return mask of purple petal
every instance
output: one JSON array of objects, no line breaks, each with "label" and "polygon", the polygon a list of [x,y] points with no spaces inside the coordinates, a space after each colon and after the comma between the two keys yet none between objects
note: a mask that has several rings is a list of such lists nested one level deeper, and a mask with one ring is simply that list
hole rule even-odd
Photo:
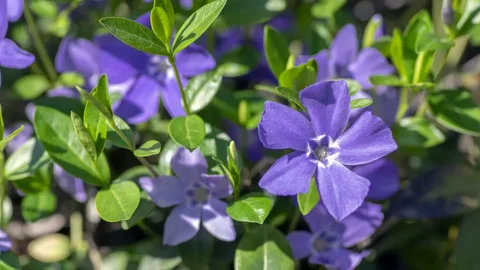
[{"label": "purple petal", "polygon": [[192,44],[180,52],[176,56],[176,61],[179,72],[182,76],[186,77],[190,77],[195,76],[213,69],[216,65],[215,59],[213,58],[207,50],[196,44]]},{"label": "purple petal", "polygon": [[71,59],[68,51],[69,47],[73,44],[74,40],[72,37],[66,36],[61,42],[58,49],[55,59],[55,67],[58,72],[72,71],[75,69]]},{"label": "purple petal", "polygon": [[372,16],[371,20],[379,23],[374,36],[374,40],[376,40],[382,37],[386,34],[386,26],[383,21],[383,17],[379,14],[374,14],[376,15]]},{"label": "purple petal", "polygon": [[70,44],[70,45],[67,49],[67,53],[73,66],[73,70],[61,70],[64,71],[75,71],[80,73],[87,77],[94,75],[99,73],[99,49],[93,43],[88,40],[84,39],[78,39]]},{"label": "purple petal", "polygon": [[196,235],[199,230],[200,226],[200,222],[201,208],[197,207],[189,207],[184,203],[175,207],[167,218],[165,224],[163,241],[165,245],[174,246],[187,241],[191,239]]},{"label": "purple petal", "polygon": [[393,126],[395,122],[396,115],[399,105],[400,98],[399,91],[393,87],[381,86],[377,86],[375,90],[375,95],[374,106],[375,114],[379,116],[388,126]]},{"label": "purple petal", "polygon": [[316,255],[314,255],[309,258],[309,262],[313,264],[318,264],[325,265],[329,269],[348,270],[352,270],[356,268],[364,257],[368,256],[369,252],[356,253],[345,249],[339,249],[341,250],[336,250]]},{"label": "purple petal", "polygon": [[373,48],[366,48],[359,52],[357,59],[354,62],[350,64],[348,68],[354,79],[360,83],[364,89],[369,89],[374,86],[370,83],[369,77],[376,75],[387,75],[391,74],[395,71],[392,65],[390,65],[384,56],[377,50]]},{"label": "purple petal", "polygon": [[185,183],[176,177],[170,176],[160,176],[155,178],[143,177],[138,180],[141,186],[148,194],[154,203],[163,208],[169,207],[175,205],[182,203],[185,199],[185,189],[188,187]]},{"label": "purple petal", "polygon": [[297,260],[299,260],[308,257],[309,254],[310,256],[312,245],[311,247],[311,242],[312,234],[308,232],[304,231],[294,231],[287,236],[287,240],[289,241],[293,254],[293,257]]},{"label": "purple petal", "polygon": [[5,36],[7,32],[8,28],[7,2],[6,1],[8,0],[0,0],[0,39],[3,39]]},{"label": "purple petal", "polygon": [[109,52],[100,49],[98,62],[100,71],[99,73],[105,73],[108,77],[109,83],[113,83],[112,84],[124,82],[127,79],[133,77],[137,75],[137,69],[133,66],[124,61],[124,60],[113,55]]},{"label": "purple petal", "polygon": [[332,43],[330,49],[330,55],[332,62],[335,67],[346,67],[355,60],[358,50],[358,43],[355,26],[351,24],[348,24],[341,29],[337,34]]},{"label": "purple petal", "polygon": [[382,223],[384,217],[381,205],[365,202],[357,210],[347,217],[340,222],[345,226],[345,230],[343,236],[343,247],[351,247],[369,238]]},{"label": "purple petal", "polygon": [[336,142],[340,148],[337,160],[346,165],[359,165],[369,163],[387,155],[397,149],[397,145],[392,137],[392,133],[390,130],[381,119],[371,114],[371,112],[364,112],[359,118],[345,133],[340,136]]},{"label": "purple petal", "polygon": [[282,157],[275,162],[260,180],[259,185],[262,188],[275,195],[296,195],[300,193],[307,193],[310,184],[310,180],[316,169],[316,165],[308,160],[305,153],[296,151]]},{"label": "purple petal", "polygon": [[187,9],[191,9],[193,5],[193,0],[179,0],[180,5],[184,8]]},{"label": "purple petal", "polygon": [[60,96],[72,98],[74,99],[79,98],[79,96],[78,91],[74,90],[73,89],[61,86],[59,86],[55,88],[50,90],[47,92],[47,96],[51,97]]},{"label": "purple petal", "polygon": [[325,206],[322,202],[319,202],[307,215],[303,216],[308,225],[310,229],[313,233],[321,232],[329,229],[338,224],[336,220],[333,217],[328,211]]},{"label": "purple petal", "polygon": [[31,65],[35,60],[34,56],[28,52],[23,50],[16,45],[12,40],[8,39],[0,39],[0,66],[8,68],[21,69],[25,68]]},{"label": "purple petal", "polygon": [[135,21],[145,26],[146,27],[151,29],[150,15],[150,11],[147,12],[143,14],[139,17]]},{"label": "purple petal", "polygon": [[28,140],[31,138],[34,132],[33,126],[30,123],[26,122],[19,122],[17,123],[12,124],[14,125],[7,126],[5,127],[4,136],[5,137],[6,137],[16,130],[22,125],[24,125],[24,130],[11,140],[10,140],[6,146],[6,148],[7,152],[12,153],[21,146]]},{"label": "purple petal", "polygon": [[235,240],[236,234],[232,219],[228,215],[226,211],[227,203],[217,199],[212,198],[208,203],[203,206],[202,217],[202,223],[204,228],[211,234],[217,238],[223,241],[231,241]]},{"label": "purple petal", "polygon": [[350,110],[350,98],[347,85],[344,81],[326,81],[314,84],[306,88],[300,92],[300,98],[303,104],[307,109],[316,135],[319,136],[326,135],[330,137],[334,140],[342,133],[348,121]]},{"label": "purple petal", "polygon": [[20,0],[6,0],[7,4],[8,20],[11,22],[15,22],[19,20],[23,13],[24,1]]},{"label": "purple petal", "polygon": [[67,193],[73,197],[77,202],[83,203],[87,201],[87,195],[85,190],[85,186],[82,180],[73,176],[65,171],[64,169],[59,166],[60,165],[55,164],[54,169],[54,175],[57,182],[60,188]]},{"label": "purple petal", "polygon": [[323,168],[318,167],[317,174],[317,185],[323,202],[329,213],[337,220],[341,220],[357,209],[363,203],[368,192],[369,186],[370,184],[368,180],[354,173],[338,162],[333,162],[329,167]]},{"label": "purple petal", "polygon": [[395,194],[399,189],[399,173],[398,169],[394,163],[384,158],[382,158],[373,162],[355,167],[353,170],[355,173],[369,180],[371,184],[369,192],[367,196],[368,200],[385,200],[389,198]]},{"label": "purple petal", "polygon": [[273,149],[285,149],[289,148],[299,151],[306,151],[308,140],[315,137],[311,124],[304,115],[299,112],[284,105],[278,103],[267,101],[265,104],[264,111],[258,127],[258,132],[260,140],[266,148]]},{"label": "purple petal", "polygon": [[[161,90],[163,103],[166,109],[170,115],[172,117],[185,116],[186,114],[185,110],[182,104],[182,99],[180,89],[176,80],[175,75],[172,69],[168,69],[166,73],[165,84]],[[181,77],[181,82],[183,87],[187,86],[188,82],[185,78]]]},{"label": "purple petal", "polygon": [[208,169],[207,161],[200,151],[197,149],[192,152],[181,146],[173,157],[171,161],[171,166],[176,175],[183,181],[186,183],[190,183],[198,181],[201,181],[201,175],[206,173]]},{"label": "purple petal", "polygon": [[213,197],[220,199],[230,196],[232,194],[233,190],[232,186],[230,182],[225,176],[221,175],[208,175],[204,174],[200,177],[202,182],[212,193]]},{"label": "purple petal", "polygon": [[160,97],[159,84],[152,78],[142,74],[136,81],[134,85],[115,106],[115,113],[127,122],[131,124],[137,124],[145,122],[157,114],[160,101]]},{"label": "purple petal", "polygon": [[104,35],[95,37],[94,40],[95,44],[103,51],[107,52],[117,59],[121,59],[124,63],[138,70],[144,70],[148,63],[151,56],[141,51],[135,49],[125,44],[112,35],[108,34],[109,35]]},{"label": "purple petal", "polygon": [[[0,252],[4,252],[9,251],[12,247],[12,243],[7,234],[2,230],[0,230]],[[0,0],[1,3],[2,0]]]}]

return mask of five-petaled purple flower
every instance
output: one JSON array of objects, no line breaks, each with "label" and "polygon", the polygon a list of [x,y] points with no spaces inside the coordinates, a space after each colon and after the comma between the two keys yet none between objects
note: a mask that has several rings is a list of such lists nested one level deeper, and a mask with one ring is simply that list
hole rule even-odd
[{"label": "five-petaled purple flower", "polygon": [[307,116],[284,105],[267,101],[259,126],[259,137],[265,147],[271,149],[291,149],[296,150],[278,159],[261,179],[259,185],[271,193],[277,195],[294,195],[308,192],[311,177],[315,174],[316,183],[323,201],[330,214],[338,220],[343,219],[358,208],[363,202],[369,191],[370,181],[353,172],[345,166],[352,166],[366,164],[379,159],[395,150],[397,146],[388,127],[384,124],[382,120],[368,112],[364,113],[344,132],[348,122],[350,113],[350,98],[347,85],[344,81],[327,81],[317,83],[306,88],[300,93],[300,100],[307,110]]},{"label": "five-petaled purple flower", "polygon": [[[17,21],[21,17],[23,10],[23,1],[19,0],[0,0],[0,67],[3,67],[17,69],[21,69],[25,68],[29,66],[35,61],[35,57],[31,54],[23,50],[16,45],[12,40],[5,38],[8,28],[8,23]],[[0,86],[1,84],[1,73],[0,75]]]},{"label": "five-petaled purple flower", "polygon": [[355,211],[340,222],[335,220],[328,212],[321,201],[311,212],[304,217],[311,231],[295,231],[289,234],[287,238],[292,248],[295,259],[301,259],[309,257],[309,262],[313,264],[320,264],[329,269],[346,270],[354,269],[369,252],[365,251],[358,253],[347,249],[369,238],[381,224],[383,220],[383,216],[380,205],[365,202]]},{"label": "five-petaled purple flower", "polygon": [[139,180],[142,187],[156,204],[161,207],[169,207],[174,205],[178,205],[171,212],[166,221],[163,240],[166,245],[177,245],[191,239],[196,235],[200,228],[200,223],[202,223],[204,228],[211,234],[217,238],[224,241],[234,241],[236,234],[232,219],[227,215],[226,211],[227,203],[219,199],[229,196],[232,192],[232,188],[229,181],[223,175],[206,175],[208,167],[206,160],[198,149],[192,152],[182,147],[178,149],[171,162],[171,166],[177,177],[171,176],[160,176],[156,178],[150,178],[144,177]]}]

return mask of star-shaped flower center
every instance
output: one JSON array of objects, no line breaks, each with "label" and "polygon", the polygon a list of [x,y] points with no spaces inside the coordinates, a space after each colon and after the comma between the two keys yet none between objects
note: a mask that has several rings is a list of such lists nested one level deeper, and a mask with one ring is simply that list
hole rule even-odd
[{"label": "star-shaped flower center", "polygon": [[333,141],[330,137],[325,136],[321,136],[314,139],[309,140],[307,146],[307,157],[310,161],[319,165],[319,166],[326,167],[330,166],[333,161],[335,160],[338,155],[338,151],[339,147]]},{"label": "star-shaped flower center", "polygon": [[212,195],[209,189],[199,183],[194,183],[186,189],[186,193],[187,201],[189,202],[190,206],[195,206],[202,205],[208,202]]}]

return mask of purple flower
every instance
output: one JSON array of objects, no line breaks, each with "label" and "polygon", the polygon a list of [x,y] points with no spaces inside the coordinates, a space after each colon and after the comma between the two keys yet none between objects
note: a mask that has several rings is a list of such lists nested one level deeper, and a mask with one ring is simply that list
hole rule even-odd
[{"label": "purple flower", "polygon": [[85,186],[82,180],[73,176],[67,172],[62,168],[59,165],[55,164],[53,173],[56,180],[60,188],[64,191],[69,194],[77,201],[81,203],[85,203],[87,199],[87,195],[85,190]]},{"label": "purple flower", "polygon": [[156,204],[161,207],[168,207],[177,205],[172,211],[166,220],[164,238],[164,244],[169,245],[177,245],[193,238],[199,230],[201,222],[208,232],[217,238],[224,241],[234,241],[236,234],[232,219],[227,215],[226,211],[227,203],[219,199],[229,196],[232,192],[232,188],[228,180],[223,175],[207,175],[207,161],[198,149],[192,152],[184,148],[179,148],[171,161],[171,167],[178,177],[170,176],[160,176],[154,179],[144,177],[139,180],[141,186],[149,195]]},{"label": "purple flower", "polygon": [[366,199],[375,201],[380,200],[385,200],[389,198],[395,194],[399,189],[399,171],[394,163],[384,158],[383,158],[367,164],[354,167],[352,171],[370,181],[370,187]]},{"label": "purple flower", "polygon": [[292,153],[286,155],[277,160],[261,179],[259,185],[271,193],[277,195],[294,195],[307,192],[311,178],[314,174],[321,197],[327,209],[337,220],[341,220],[357,209],[363,202],[369,191],[370,181],[353,172],[345,166],[363,165],[377,160],[395,150],[397,146],[388,127],[384,124],[382,120],[368,112],[364,113],[344,132],[349,119],[350,109],[350,98],[346,83],[342,81],[325,81],[310,86],[301,91],[300,96],[302,104],[307,108],[308,117],[284,105],[267,101],[259,126],[259,137],[265,147],[271,149],[294,149]]},{"label": "purple flower", "polygon": [[[17,69],[21,69],[25,68],[29,66],[35,61],[35,57],[31,54],[23,50],[16,45],[12,40],[5,38],[8,28],[8,23],[17,21],[21,17],[23,10],[23,1],[15,0],[0,0],[0,67],[10,68]],[[0,86],[1,84],[1,73],[0,75]]]},{"label": "purple flower", "polygon": [[383,220],[383,215],[381,211],[381,206],[366,202],[360,206],[357,210],[340,222],[336,221],[327,211],[323,204],[319,203],[305,218],[311,232],[303,231],[295,231],[289,234],[287,238],[292,248],[293,254],[295,259],[301,259],[309,257],[309,262],[313,264],[320,264],[329,269],[334,269],[345,270],[354,269],[361,261],[365,257],[370,253],[366,251],[359,253],[347,249],[369,238],[381,224]]},{"label": "purple flower", "polygon": [[12,243],[7,234],[2,230],[0,230],[0,253],[2,252],[6,252],[12,249]]},{"label": "purple flower", "polygon": [[233,123],[229,122],[227,124],[227,132],[230,137],[236,144],[237,149],[245,149],[246,158],[252,162],[257,162],[263,158],[264,154],[264,149],[262,144],[258,136],[258,129],[248,130],[250,131],[246,131],[241,127]]}]

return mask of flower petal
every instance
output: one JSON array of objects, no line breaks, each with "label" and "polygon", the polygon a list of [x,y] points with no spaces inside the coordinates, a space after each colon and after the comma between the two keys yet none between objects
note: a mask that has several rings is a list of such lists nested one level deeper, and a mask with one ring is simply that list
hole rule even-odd
[{"label": "flower petal", "polygon": [[331,165],[325,168],[318,168],[317,173],[317,185],[323,202],[329,213],[337,220],[341,220],[357,209],[363,203],[368,192],[369,186],[370,184],[368,180],[354,173],[338,162],[333,162]]},{"label": "flower petal", "polygon": [[7,4],[8,20],[11,22],[15,22],[19,20],[22,15],[24,6],[24,1],[18,0],[7,0]]},{"label": "flower petal", "polygon": [[399,189],[399,173],[398,169],[394,163],[390,161],[385,158],[383,158],[367,164],[358,166],[353,169],[353,172],[369,180],[371,184],[368,195],[367,194],[367,199],[372,200],[384,200],[389,198],[395,194]]},{"label": "flower petal", "polygon": [[85,189],[85,185],[81,179],[75,177],[67,172],[62,168],[59,165],[55,164],[54,169],[54,175],[57,182],[60,188],[67,193],[73,197],[77,202],[83,203],[87,201],[87,194]]},{"label": "flower petal", "polygon": [[171,166],[176,175],[183,181],[186,183],[190,183],[198,181],[201,181],[201,175],[206,173],[208,169],[207,161],[200,151],[197,149],[192,152],[183,147],[179,147],[176,153],[173,157],[171,161]]},{"label": "flower petal", "polygon": [[296,195],[300,193],[307,193],[310,184],[310,180],[316,169],[316,165],[308,160],[305,153],[297,151],[286,155],[277,160],[263,176],[259,183],[260,187],[275,195]]},{"label": "flower petal", "polygon": [[211,234],[217,238],[223,241],[231,241],[235,240],[236,234],[232,219],[228,215],[226,211],[227,203],[217,199],[211,198],[209,202],[203,206],[202,217],[202,223],[204,228]]},{"label": "flower petal", "polygon": [[337,160],[341,163],[347,165],[359,165],[369,163],[387,155],[397,149],[397,145],[392,137],[392,133],[390,130],[381,119],[375,116],[370,112],[364,112],[359,118],[347,131],[340,136],[336,142],[340,148]]},{"label": "flower petal", "polygon": [[330,49],[330,58],[332,61],[334,66],[339,67],[345,67],[354,61],[358,51],[358,43],[355,26],[352,24],[348,24],[341,29],[336,35],[336,36],[332,42]]},{"label": "flower petal", "polygon": [[69,88],[62,86],[58,86],[50,90],[46,93],[47,96],[52,97],[60,96],[75,99],[79,98],[79,94],[78,91],[71,89],[73,88]]},{"label": "flower petal", "polygon": [[145,122],[157,114],[160,101],[160,90],[159,92],[160,85],[152,78],[142,74],[136,81],[134,85],[115,106],[115,113],[127,122],[131,124],[137,124]]},{"label": "flower petal", "polygon": [[258,133],[261,141],[266,148],[273,149],[285,149],[289,148],[299,151],[306,151],[308,140],[315,137],[311,124],[301,113],[284,105],[278,103],[267,101],[258,128]]},{"label": "flower petal", "polygon": [[103,51],[110,53],[114,57],[121,60],[137,70],[145,70],[151,56],[148,54],[141,51],[135,49],[125,44],[112,35],[108,34],[95,37],[94,40],[95,44]]},{"label": "flower petal", "polygon": [[343,247],[351,247],[364,240],[370,237],[381,224],[382,224],[384,216],[382,212],[382,208],[381,205],[365,202],[357,210],[347,217],[340,222],[345,226],[345,230],[343,236]]},{"label": "flower petal", "polygon": [[311,241],[312,235],[310,232],[302,231],[294,231],[287,236],[287,240],[289,241],[295,260],[299,260],[308,257],[308,255],[310,255],[312,247],[311,246]]},{"label": "flower petal", "polygon": [[[0,230],[0,252],[4,252],[9,251],[12,247],[12,243],[7,234],[2,230]],[[0,0],[1,3],[2,0]]]},{"label": "flower petal", "polygon": [[307,109],[316,135],[318,136],[327,135],[334,140],[340,135],[345,128],[350,114],[350,98],[347,85],[345,81],[324,81],[311,85],[300,92],[300,96],[302,103]]},{"label": "flower petal", "polygon": [[8,17],[7,12],[8,14],[7,5],[7,0],[0,0],[0,39],[3,39],[5,36],[7,32],[8,28]]},{"label": "flower petal", "polygon": [[370,82],[369,77],[376,75],[387,75],[391,74],[395,71],[392,65],[390,65],[384,56],[377,50],[373,48],[366,48],[359,52],[357,59],[354,62],[350,64],[348,68],[354,79],[360,83],[364,89],[369,89],[374,87]]},{"label": "flower petal", "polygon": [[195,76],[213,69],[216,65],[215,59],[213,58],[207,50],[196,44],[192,44],[183,50],[179,52],[176,56],[176,61],[179,72],[182,76],[186,77],[190,77]]},{"label": "flower petal", "polygon": [[313,264],[320,264],[325,266],[329,269],[348,270],[352,270],[356,268],[364,257],[368,256],[369,252],[365,251],[361,253],[357,253],[346,249],[340,249],[311,256],[308,261]]},{"label": "flower petal", "polygon": [[328,211],[323,203],[319,202],[308,214],[304,216],[304,218],[308,225],[310,229],[313,233],[316,233],[331,229],[338,223]]},{"label": "flower petal", "polygon": [[200,225],[201,208],[197,207],[188,207],[185,203],[179,205],[175,207],[167,218],[165,224],[163,241],[165,245],[174,246],[187,241],[193,238],[197,233],[199,231]]},{"label": "flower petal", "polygon": [[201,175],[201,180],[203,184],[205,184],[212,193],[213,197],[220,199],[223,198],[227,197],[232,194],[233,190],[232,186],[229,180],[223,175],[208,175],[205,174]]},{"label": "flower petal", "polygon": [[375,98],[374,102],[375,106],[373,106],[376,115],[380,117],[388,126],[394,126],[396,114],[399,106],[400,98],[400,94],[398,90],[392,87],[384,86],[377,86],[375,90]]},{"label": "flower petal", "polygon": [[138,180],[141,186],[148,194],[152,200],[154,202],[160,207],[164,208],[168,207],[182,203],[185,199],[185,190],[187,186],[185,183],[176,177],[170,176],[161,176],[154,178],[146,177],[142,177]]},{"label": "flower petal", "polygon": [[99,73],[99,50],[97,46],[88,40],[84,39],[79,39],[70,43],[67,49],[67,57],[69,57],[72,64],[73,70],[61,70],[64,71],[74,71],[78,72],[82,74],[87,78],[95,74]]},{"label": "flower petal", "polygon": [[8,68],[21,69],[25,68],[31,65],[35,61],[35,57],[30,53],[21,49],[11,40],[6,38],[0,40],[0,66]]},{"label": "flower petal", "polygon": [[137,75],[137,69],[126,62],[122,59],[115,56],[109,52],[100,49],[99,53],[99,57],[98,61],[100,73],[105,73],[108,77],[109,83],[114,84],[123,82],[127,79],[133,77]]},{"label": "flower petal", "polygon": [[[161,90],[163,103],[166,110],[167,110],[171,117],[185,116],[186,114],[185,110],[183,106],[181,94],[180,89],[178,86],[173,69],[169,68],[166,73],[165,83]],[[184,87],[188,84],[188,80],[182,77],[180,77],[181,82]]]}]

